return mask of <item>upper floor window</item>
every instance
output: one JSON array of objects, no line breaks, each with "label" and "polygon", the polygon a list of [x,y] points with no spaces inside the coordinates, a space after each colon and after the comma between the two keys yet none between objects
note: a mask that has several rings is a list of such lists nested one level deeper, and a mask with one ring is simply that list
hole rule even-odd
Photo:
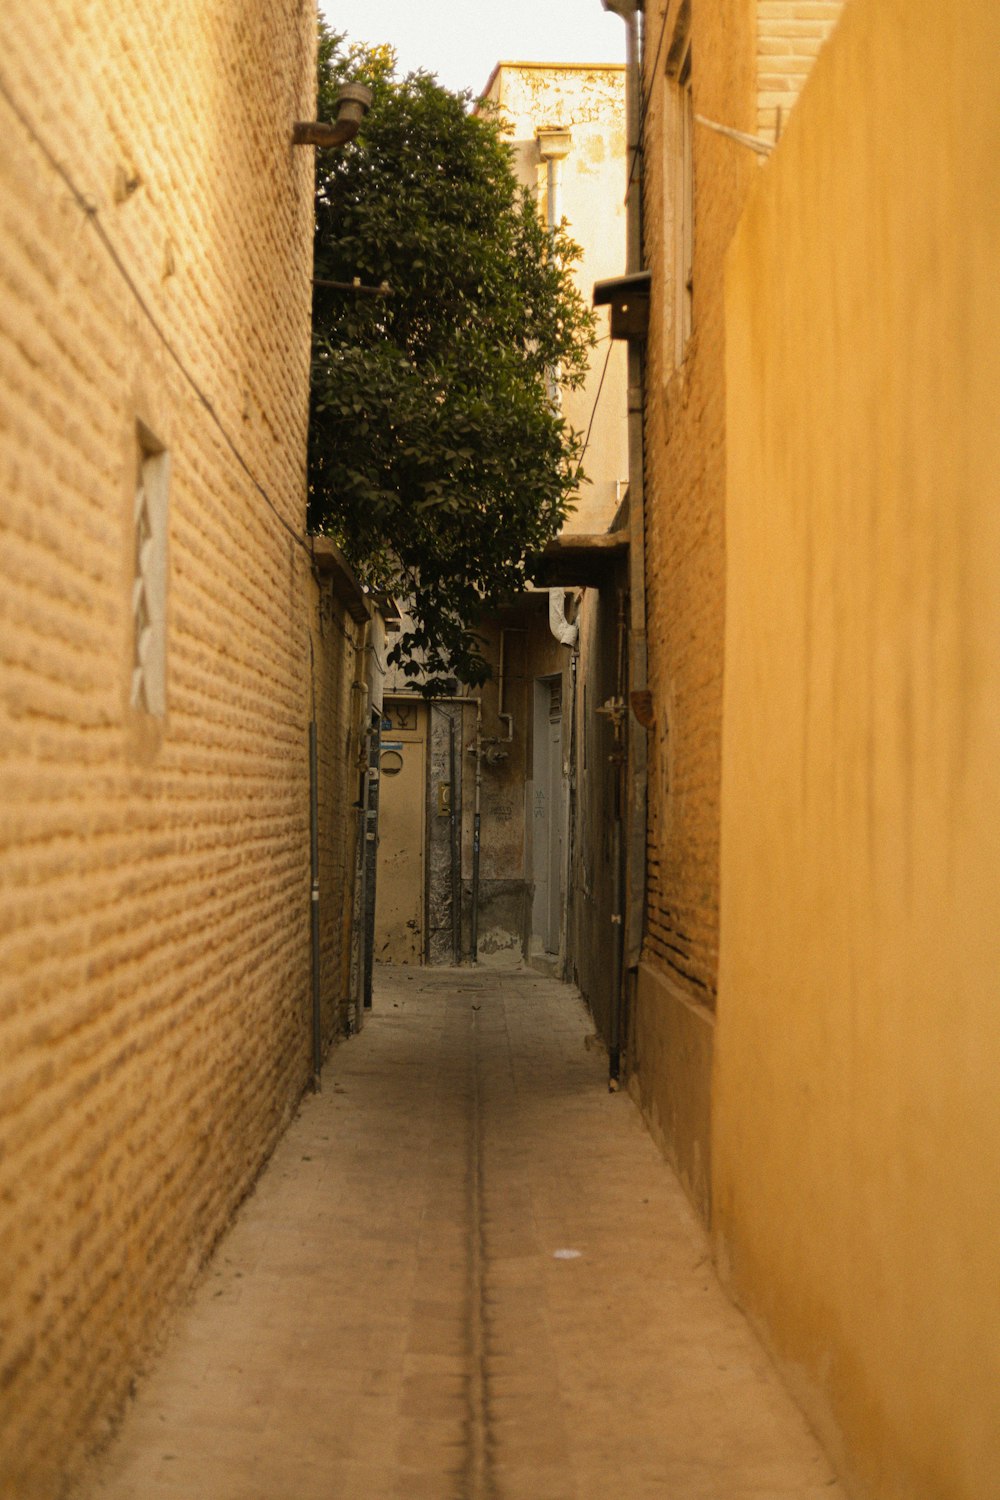
[{"label": "upper floor window", "polygon": [[689,24],[690,8],[686,0],[679,9],[672,42],[667,55],[665,86],[664,243],[667,304],[664,332],[667,371],[682,363],[693,326],[694,252],[694,200],[692,58]]}]

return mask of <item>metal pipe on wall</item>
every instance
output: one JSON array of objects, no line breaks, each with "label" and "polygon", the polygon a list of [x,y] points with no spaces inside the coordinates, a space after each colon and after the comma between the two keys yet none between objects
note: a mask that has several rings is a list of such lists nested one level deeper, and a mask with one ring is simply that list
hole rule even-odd
[{"label": "metal pipe on wall", "polygon": [[[616,813],[612,823],[611,853],[612,875],[612,972],[611,1019],[609,1041],[609,1088],[612,1092],[617,1088],[620,1077],[621,1048],[622,930],[623,917],[622,908],[623,883],[622,876],[622,847],[620,809],[616,807]],[[616,803],[621,794],[616,787]]]},{"label": "metal pipe on wall", "polygon": [[483,750],[482,737],[482,706],[480,700],[476,700],[476,738],[474,750],[476,761],[473,831],[473,846],[470,956],[473,963],[478,963],[478,937],[481,823],[481,795]]},{"label": "metal pipe on wall", "polygon": [[563,977],[567,977],[566,972],[571,939],[571,917],[575,923],[577,912],[573,874],[576,848],[577,788],[577,724],[579,644],[573,643],[570,660],[570,699],[568,719],[569,741],[567,757],[565,859],[563,875],[564,895],[562,906],[564,917],[564,927],[561,944],[561,969]]},{"label": "metal pipe on wall", "polygon": [[449,731],[450,823],[449,832],[450,838],[453,962],[457,967],[461,961],[461,912],[460,831],[458,825],[458,797],[456,741],[456,727],[454,715],[449,713]]},{"label": "metal pipe on wall", "polygon": [[[648,686],[646,619],[644,459],[644,362],[641,341],[633,336],[628,341],[628,420],[629,496],[630,694],[645,692]],[[639,962],[644,932],[646,876],[646,819],[648,762],[646,732],[629,718],[625,917],[625,966],[634,970]],[[619,15],[626,24],[626,107],[629,165],[626,232],[626,274],[642,271],[642,158],[641,71],[638,18],[643,9],[642,0],[601,0],[605,9]]]},{"label": "metal pipe on wall", "polygon": [[368,766],[365,772],[361,798],[362,804],[362,831],[364,858],[366,867],[364,916],[365,932],[364,964],[362,976],[362,1012],[373,1009],[373,984],[374,938],[380,774],[382,709],[371,708],[368,730]]},{"label": "metal pipe on wall", "polygon": [[320,941],[320,921],[318,773],[317,724],[314,718],[309,725],[310,819],[311,897],[310,905],[311,927],[312,1050],[313,1076],[312,1080],[314,1091],[319,1092],[322,1060]]},{"label": "metal pipe on wall", "polygon": [[624,696],[627,683],[626,618],[625,595],[618,592],[615,697],[622,706],[621,716],[612,719],[614,730],[614,749],[610,760],[614,768],[613,813],[611,846],[612,888],[611,896],[612,952],[611,1011],[609,1033],[609,1090],[616,1090],[620,1081],[624,1003],[624,901],[626,885],[623,836],[623,805],[624,801],[623,770],[625,763],[625,727]]}]

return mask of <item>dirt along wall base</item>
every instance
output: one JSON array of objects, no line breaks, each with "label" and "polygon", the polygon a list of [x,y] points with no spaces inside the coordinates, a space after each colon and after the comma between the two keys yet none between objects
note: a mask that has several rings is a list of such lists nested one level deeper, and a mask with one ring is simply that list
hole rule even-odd
[{"label": "dirt along wall base", "polygon": [[711,1215],[710,1182],[711,1090],[715,1019],[711,1012],[690,999],[656,967],[645,960],[639,964],[629,1047],[629,1090],[639,1106],[653,1136],[678,1175],[692,1203],[707,1225]]}]

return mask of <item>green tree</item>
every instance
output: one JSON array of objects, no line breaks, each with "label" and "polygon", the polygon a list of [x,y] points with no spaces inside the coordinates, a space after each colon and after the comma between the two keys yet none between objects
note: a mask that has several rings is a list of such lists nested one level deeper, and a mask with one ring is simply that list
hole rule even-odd
[{"label": "green tree", "polygon": [[315,278],[391,288],[389,296],[315,288],[310,443],[310,526],[335,537],[366,584],[407,599],[414,623],[391,653],[408,674],[453,675],[473,684],[488,674],[475,628],[483,612],[524,585],[523,559],[558,532],[577,478],[582,445],[553,400],[553,384],[575,388],[586,372],[594,322],[571,278],[571,266],[579,251],[562,228],[550,235],[514,174],[511,154],[495,119],[470,111],[471,96],[451,93],[424,72],[397,79],[391,49],[352,47],[322,28],[320,52],[320,118],[334,118],[337,87],[348,76],[371,84],[374,102],[358,139],[340,152],[318,153]]}]

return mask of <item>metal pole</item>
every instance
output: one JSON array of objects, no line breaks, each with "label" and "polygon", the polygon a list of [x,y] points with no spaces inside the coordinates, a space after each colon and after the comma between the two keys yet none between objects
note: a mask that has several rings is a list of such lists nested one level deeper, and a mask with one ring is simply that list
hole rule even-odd
[{"label": "metal pole", "polygon": [[363,986],[363,1010],[371,1010],[373,1006],[373,972],[377,875],[378,819],[380,789],[380,767],[382,710],[373,711],[369,728],[369,761],[365,781],[363,822],[366,868],[365,905],[365,956]]},{"label": "metal pole", "polygon": [[461,961],[461,888],[457,772],[456,739],[456,725],[454,715],[449,713],[449,735],[450,815],[451,905],[453,962],[457,967]]},{"label": "metal pole", "polygon": [[314,718],[309,726],[311,890],[312,1039],[313,1087],[317,1093],[320,1088],[320,1074],[322,1062],[320,941],[319,884],[318,778],[317,726]]},{"label": "metal pole", "polygon": [[[630,692],[637,695],[648,689],[645,578],[644,414],[644,358],[640,339],[628,338],[628,425],[630,542],[629,553],[630,622]],[[625,846],[626,853],[624,935],[624,964],[629,970],[637,968],[641,954],[645,922],[648,749],[646,733],[629,724]],[[626,125],[629,159],[629,179],[626,226],[626,272],[630,274],[643,270],[642,175],[642,63],[639,40],[640,0],[602,0],[605,9],[618,14],[626,24]]]},{"label": "metal pole", "polygon": [[[612,830],[611,850],[612,872],[612,953],[611,1020],[609,1043],[609,1089],[614,1092],[620,1080],[621,1036],[622,934],[622,850],[620,808],[620,794],[616,789],[616,807]],[[616,781],[620,779],[616,769]]]},{"label": "metal pole", "polygon": [[476,760],[473,845],[471,932],[471,961],[478,964],[478,929],[479,907],[480,856],[481,812],[482,750],[482,713],[481,702],[477,700],[476,739],[474,752]]},{"label": "metal pole", "polygon": [[628,670],[625,596],[619,591],[618,600],[616,679],[616,700],[621,706],[621,716],[613,718],[614,746],[610,759],[614,770],[611,854],[612,868],[612,956],[611,1011],[609,1043],[609,1091],[616,1091],[620,1081],[624,1003],[623,993],[625,928],[623,907],[626,887],[622,820],[625,792],[623,784],[627,762],[627,718],[624,695],[627,685]]}]

